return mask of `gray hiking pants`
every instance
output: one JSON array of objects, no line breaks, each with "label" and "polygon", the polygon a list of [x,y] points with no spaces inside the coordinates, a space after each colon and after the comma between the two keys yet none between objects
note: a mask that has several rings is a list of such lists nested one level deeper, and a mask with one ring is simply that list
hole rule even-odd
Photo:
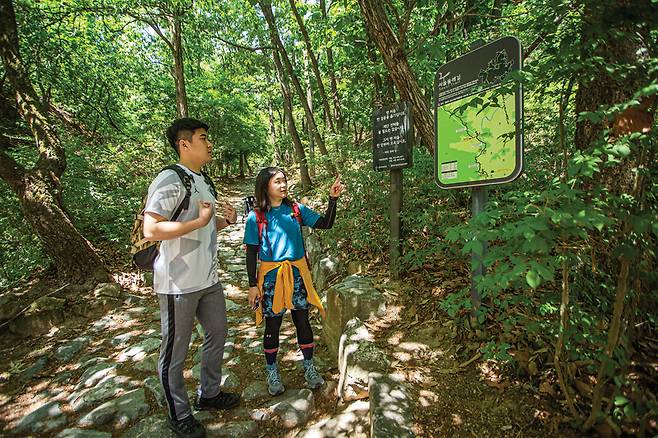
[{"label": "gray hiking pants", "polygon": [[160,309],[162,340],[158,366],[159,377],[162,385],[170,416],[174,420],[180,420],[192,414],[183,375],[184,365],[196,316],[205,332],[201,358],[200,383],[197,394],[207,398],[215,397],[220,392],[221,368],[227,329],[226,305],[221,282],[215,285],[197,292],[174,295],[158,294]]}]

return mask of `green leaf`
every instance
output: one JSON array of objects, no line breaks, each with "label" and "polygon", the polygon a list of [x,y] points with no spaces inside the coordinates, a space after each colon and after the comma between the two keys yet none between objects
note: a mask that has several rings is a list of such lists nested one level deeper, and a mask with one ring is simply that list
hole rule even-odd
[{"label": "green leaf", "polygon": [[621,406],[626,405],[629,401],[626,397],[619,395],[620,396],[616,396],[614,402],[615,406]]},{"label": "green leaf", "polygon": [[531,269],[527,272],[526,276],[526,280],[528,284],[531,288],[535,289],[540,285],[541,281],[539,274],[535,271]]}]

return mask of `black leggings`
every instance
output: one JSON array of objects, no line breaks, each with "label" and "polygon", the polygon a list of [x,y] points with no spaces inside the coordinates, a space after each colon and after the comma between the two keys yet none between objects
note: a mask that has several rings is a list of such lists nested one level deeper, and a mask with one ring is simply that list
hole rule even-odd
[{"label": "black leggings", "polygon": [[[313,343],[313,332],[309,321],[308,310],[292,310],[291,312],[292,318],[296,328],[297,336],[298,345],[307,345]],[[279,332],[283,316],[277,316],[273,317],[265,317],[265,331],[263,341],[265,350],[279,349]]]}]

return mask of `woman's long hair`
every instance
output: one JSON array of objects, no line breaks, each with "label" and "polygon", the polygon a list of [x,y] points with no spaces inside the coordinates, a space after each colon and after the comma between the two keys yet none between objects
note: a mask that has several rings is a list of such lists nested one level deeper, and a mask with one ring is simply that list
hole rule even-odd
[{"label": "woman's long hair", "polygon": [[[256,208],[263,212],[267,212],[271,207],[268,194],[269,181],[278,173],[283,173],[283,174],[287,182],[287,176],[281,168],[275,167],[266,167],[261,170],[257,176],[255,182],[255,188]],[[291,201],[287,197],[282,200],[283,204],[291,205]]]}]

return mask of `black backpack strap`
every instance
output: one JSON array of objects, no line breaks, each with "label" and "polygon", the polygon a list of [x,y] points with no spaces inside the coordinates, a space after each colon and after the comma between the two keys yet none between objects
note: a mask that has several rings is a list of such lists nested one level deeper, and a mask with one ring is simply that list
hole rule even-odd
[{"label": "black backpack strap", "polygon": [[217,194],[216,189],[212,180],[208,174],[202,170],[201,173],[203,176],[206,183],[210,188],[212,194],[217,200]]},{"label": "black backpack strap", "polygon": [[173,165],[169,165],[162,169],[162,171],[167,170],[172,170],[176,172],[184,186],[186,190],[186,193],[184,199],[174,212],[169,221],[175,221],[182,212],[183,210],[187,210],[189,207],[193,177],[187,173],[184,169],[179,166],[175,164]]}]

